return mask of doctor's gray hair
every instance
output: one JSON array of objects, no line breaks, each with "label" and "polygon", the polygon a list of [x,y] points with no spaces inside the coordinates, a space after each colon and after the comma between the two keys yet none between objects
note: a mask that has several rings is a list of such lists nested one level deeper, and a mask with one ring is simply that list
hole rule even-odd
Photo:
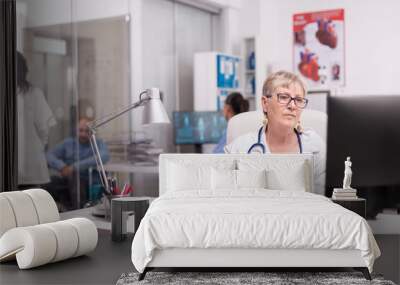
[{"label": "doctor's gray hair", "polygon": [[264,96],[271,95],[275,92],[278,87],[281,87],[290,88],[288,87],[294,84],[297,84],[302,88],[304,97],[307,93],[306,87],[304,82],[295,74],[287,71],[278,71],[268,76],[263,85],[262,94]]}]

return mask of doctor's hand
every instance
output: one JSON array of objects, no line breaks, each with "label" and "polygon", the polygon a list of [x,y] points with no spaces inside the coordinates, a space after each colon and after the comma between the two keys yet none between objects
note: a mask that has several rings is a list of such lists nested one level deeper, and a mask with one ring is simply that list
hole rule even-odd
[{"label": "doctor's hand", "polygon": [[65,177],[72,176],[73,172],[73,167],[71,166],[66,166],[62,168],[61,171],[61,176]]}]

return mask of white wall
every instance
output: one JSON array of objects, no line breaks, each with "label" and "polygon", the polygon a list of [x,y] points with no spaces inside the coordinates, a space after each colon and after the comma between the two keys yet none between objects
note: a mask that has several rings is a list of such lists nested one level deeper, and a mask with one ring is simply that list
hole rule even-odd
[{"label": "white wall", "polygon": [[319,1],[311,0],[271,0],[269,1],[260,1],[260,34],[262,38],[262,48],[263,56],[258,58],[263,58],[264,71],[269,66],[275,69],[283,69],[292,70],[293,66],[292,49],[292,16],[296,13],[309,12],[332,9],[345,8],[345,68],[346,86],[332,91],[336,93],[352,95],[383,94],[400,94],[400,49],[400,26],[396,16],[400,10],[400,1],[396,0],[379,1],[375,0],[354,0],[350,1],[342,0]]},{"label": "white wall", "polygon": [[[178,2],[187,3],[191,3],[196,6],[196,4],[198,4],[206,7],[209,6],[215,8],[226,8],[228,7],[233,8],[237,8],[237,9],[241,7],[243,0],[178,0]],[[246,1],[248,0],[244,0]]]},{"label": "white wall", "polygon": [[16,23],[17,35],[16,33],[17,41],[17,50],[21,52],[23,52],[24,46],[24,39],[23,34],[24,36],[23,30],[26,26],[27,12],[27,3],[23,2],[17,2],[16,5]]},{"label": "white wall", "polygon": [[238,26],[236,28],[241,38],[254,37],[260,33],[260,19],[261,15],[260,10],[260,0],[247,0],[243,1],[238,13],[239,13],[238,18]]},{"label": "white wall", "polygon": [[[131,21],[130,32],[131,94],[130,102],[134,102],[138,101],[140,91],[150,86],[143,86],[143,71],[142,66],[146,61],[143,57],[143,48],[142,46],[143,30],[142,7],[145,0],[33,0],[20,0],[18,1],[26,3],[28,12],[26,21],[28,27],[36,27],[90,20],[125,15],[130,15]],[[240,43],[241,37],[238,28],[244,23],[241,18],[240,10],[243,0],[187,0],[188,5],[192,2],[197,2],[205,6],[221,9],[221,21],[219,22],[222,33],[221,45],[222,51],[231,53],[240,54]],[[136,129],[140,129],[141,112],[132,112],[132,126]],[[156,17],[153,21],[157,21]]]},{"label": "white wall", "polygon": [[126,14],[128,11],[128,0],[33,0],[22,0],[28,4],[28,13],[27,26],[32,27],[44,26],[56,24],[67,23],[74,21],[83,21],[116,16]]}]

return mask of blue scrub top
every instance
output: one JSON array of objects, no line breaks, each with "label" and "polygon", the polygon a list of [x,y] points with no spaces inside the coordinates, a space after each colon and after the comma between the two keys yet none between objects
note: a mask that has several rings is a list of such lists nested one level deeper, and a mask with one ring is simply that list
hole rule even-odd
[{"label": "blue scrub top", "polygon": [[220,140],[216,146],[213,150],[214,155],[215,154],[218,153],[225,153],[225,152],[224,148],[226,144],[226,131],[225,129]]}]

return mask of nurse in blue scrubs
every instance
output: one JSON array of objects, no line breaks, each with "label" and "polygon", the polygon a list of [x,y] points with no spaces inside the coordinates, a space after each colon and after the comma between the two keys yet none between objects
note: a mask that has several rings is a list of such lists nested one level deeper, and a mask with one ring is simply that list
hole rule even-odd
[{"label": "nurse in blue scrubs", "polygon": [[[234,92],[227,96],[226,100],[225,101],[223,112],[225,119],[228,121],[234,116],[238,114],[243,112],[247,112],[249,109],[249,102],[238,92]],[[220,140],[216,146],[213,151],[213,153],[225,153],[224,148],[226,144],[226,130],[225,130]]]}]

